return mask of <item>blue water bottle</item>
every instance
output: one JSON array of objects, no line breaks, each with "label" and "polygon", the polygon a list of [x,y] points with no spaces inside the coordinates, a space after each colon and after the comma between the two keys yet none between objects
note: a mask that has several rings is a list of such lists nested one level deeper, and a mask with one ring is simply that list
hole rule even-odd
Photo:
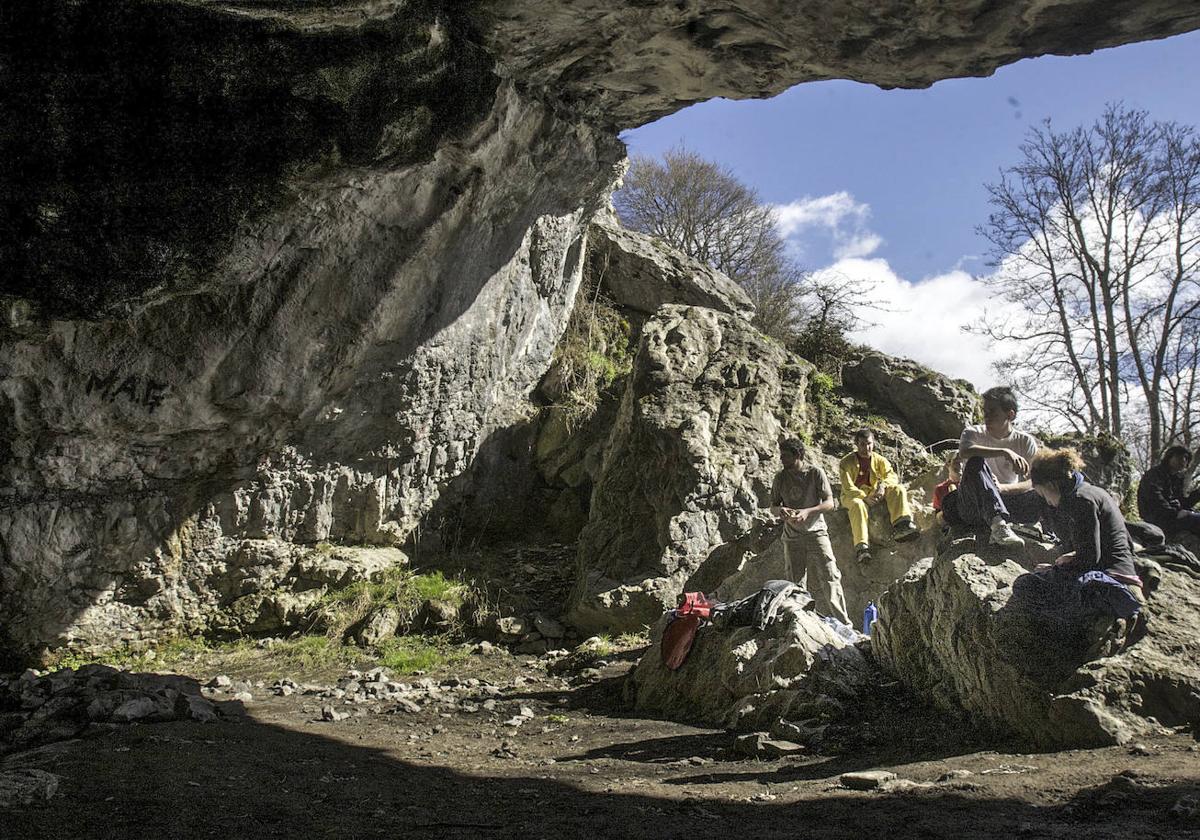
[{"label": "blue water bottle", "polygon": [[878,619],[878,610],[873,601],[869,601],[863,615],[863,620],[862,631],[864,635],[870,635],[872,624]]}]

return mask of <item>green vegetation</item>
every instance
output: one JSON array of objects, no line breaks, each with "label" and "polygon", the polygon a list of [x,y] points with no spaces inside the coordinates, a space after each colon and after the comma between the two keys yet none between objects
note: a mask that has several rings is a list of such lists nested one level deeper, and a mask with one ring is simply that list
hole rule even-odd
[{"label": "green vegetation", "polygon": [[601,292],[603,273],[602,269],[587,271],[564,335],[555,352],[553,363],[561,383],[561,393],[550,409],[563,413],[568,429],[572,431],[594,414],[605,392],[620,378],[632,371],[633,351],[630,345],[631,326]]},{"label": "green vegetation", "polygon": [[432,637],[410,635],[394,637],[380,644],[378,648],[378,663],[400,674],[408,674],[418,671],[430,671],[465,660],[469,655],[466,648],[454,644],[446,637]]},{"label": "green vegetation", "polygon": [[[465,612],[470,620],[478,620],[487,609],[485,597],[470,584],[437,571],[421,575],[404,568],[395,568],[376,581],[363,581],[327,595],[317,605],[314,624],[325,632],[303,634],[287,639],[240,639],[222,642],[198,637],[177,637],[151,647],[125,646],[99,651],[63,651],[49,665],[54,668],[77,668],[89,664],[101,664],[130,671],[244,671],[267,675],[294,675],[378,663],[400,674],[432,670],[462,660],[468,653],[451,638],[464,630],[461,617]],[[350,630],[378,607],[392,605],[400,615],[400,633],[405,632],[426,602],[436,602],[450,607],[443,612],[460,615],[459,625],[439,636],[399,635],[368,649],[347,641]]]},{"label": "green vegetation", "polygon": [[[394,607],[399,614],[401,628],[409,626],[424,604],[431,601],[445,604],[461,616],[465,612],[474,613],[473,618],[478,619],[487,610],[483,594],[461,579],[446,578],[440,570],[420,575],[406,568],[398,567],[387,571],[379,581],[360,581],[344,589],[329,593],[317,605],[315,626],[322,627],[330,638],[341,640],[376,608],[387,606]],[[459,633],[463,628],[459,626],[453,629]]]}]

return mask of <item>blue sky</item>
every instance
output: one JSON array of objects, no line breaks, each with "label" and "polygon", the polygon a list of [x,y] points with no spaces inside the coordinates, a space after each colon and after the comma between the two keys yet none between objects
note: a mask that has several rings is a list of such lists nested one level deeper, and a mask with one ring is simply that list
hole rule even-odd
[{"label": "blue sky", "polygon": [[[934,298],[969,307],[985,300],[969,276],[985,273],[987,243],[974,232],[989,213],[983,184],[1017,161],[1026,130],[1048,116],[1060,130],[1095,120],[1107,102],[1117,101],[1149,111],[1153,118],[1200,125],[1200,32],[1158,41],[1133,44],[1081,56],[1028,59],[1000,69],[990,78],[945,80],[921,91],[883,90],[855,82],[835,81],[804,84],[766,101],[711,100],[622,135],[631,154],[656,155],[680,143],[708,158],[724,163],[772,204],[782,205],[781,218],[801,261],[810,269],[862,274],[895,298]],[[892,342],[891,337],[911,328],[912,312],[886,317],[885,329],[862,337],[887,351],[920,358],[921,342]],[[960,353],[945,353],[943,358],[919,359],[986,386],[986,364],[964,363]],[[942,342],[955,342],[959,324],[948,324]]]}]

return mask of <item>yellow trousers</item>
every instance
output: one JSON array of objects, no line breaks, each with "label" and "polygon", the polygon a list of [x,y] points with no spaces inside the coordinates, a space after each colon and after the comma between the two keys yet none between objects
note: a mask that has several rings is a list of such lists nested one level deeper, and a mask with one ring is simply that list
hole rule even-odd
[{"label": "yellow trousers", "polygon": [[[868,528],[868,506],[865,499],[842,497],[842,504],[848,511],[853,539],[856,546],[870,543]],[[893,524],[902,517],[911,518],[912,514],[907,497],[906,489],[900,485],[885,485],[883,497],[889,512],[890,520]]]}]

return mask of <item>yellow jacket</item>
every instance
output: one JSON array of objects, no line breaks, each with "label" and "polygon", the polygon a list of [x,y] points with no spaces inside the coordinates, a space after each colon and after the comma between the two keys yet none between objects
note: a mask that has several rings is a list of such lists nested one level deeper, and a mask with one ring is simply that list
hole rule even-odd
[{"label": "yellow jacket", "polygon": [[852,452],[839,461],[839,472],[841,483],[841,497],[843,501],[864,498],[879,487],[898,484],[898,478],[887,459],[877,452],[872,452],[870,464],[870,486],[866,489],[856,486],[855,481],[858,474],[857,452]]}]

